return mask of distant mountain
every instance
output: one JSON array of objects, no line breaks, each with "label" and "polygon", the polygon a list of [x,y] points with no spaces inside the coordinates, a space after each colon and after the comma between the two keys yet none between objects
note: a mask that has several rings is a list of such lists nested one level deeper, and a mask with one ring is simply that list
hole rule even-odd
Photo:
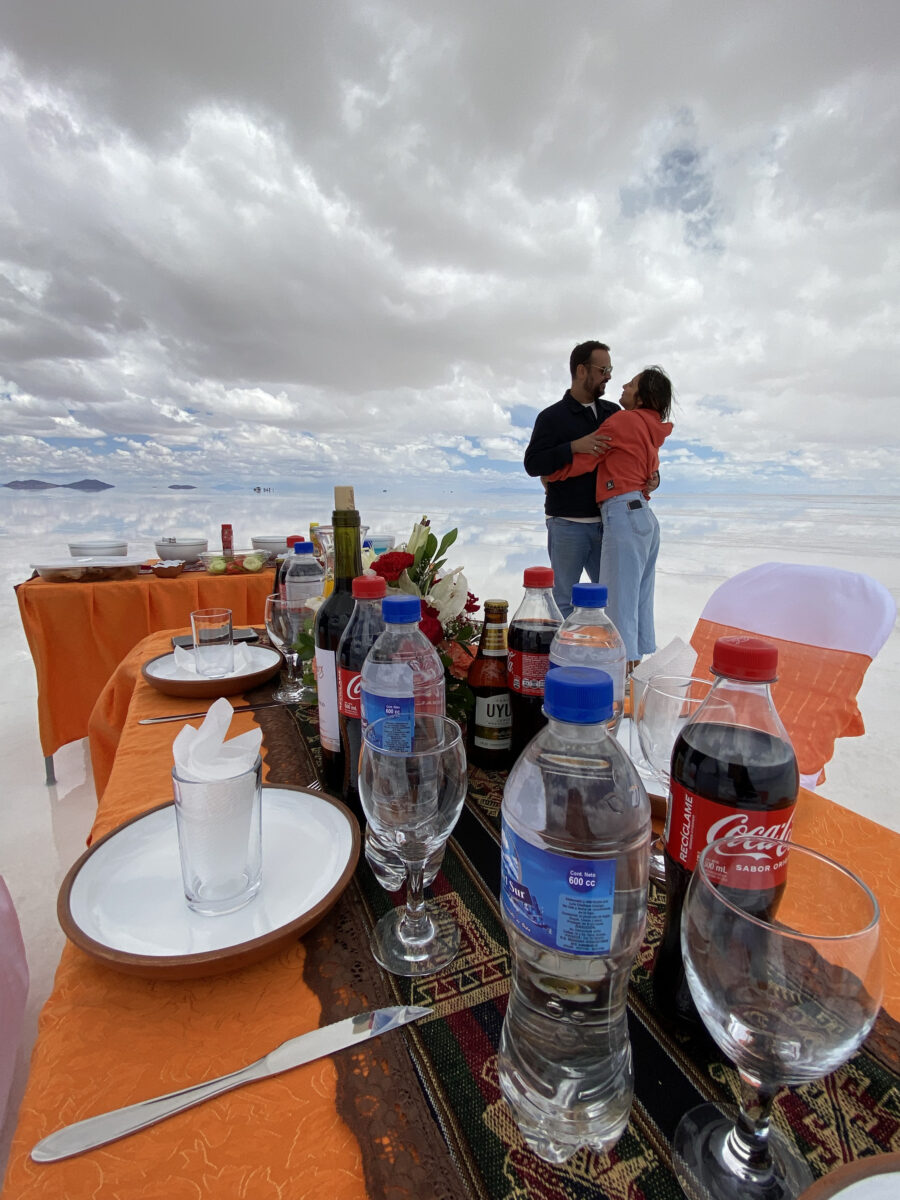
[{"label": "distant mountain", "polygon": [[2,486],[19,490],[46,490],[60,487],[89,492],[95,492],[109,489],[115,486],[93,479],[86,479],[66,484],[58,484],[32,479],[30,480],[17,480],[6,483]]},{"label": "distant mountain", "polygon": [[170,490],[196,490],[195,485],[173,484],[168,486]]}]

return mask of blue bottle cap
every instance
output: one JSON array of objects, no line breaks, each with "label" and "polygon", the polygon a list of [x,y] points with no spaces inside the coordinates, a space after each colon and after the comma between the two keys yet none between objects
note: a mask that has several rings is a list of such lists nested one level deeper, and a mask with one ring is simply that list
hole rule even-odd
[{"label": "blue bottle cap", "polygon": [[572,587],[571,601],[574,607],[605,608],[608,602],[608,590],[606,586],[592,583],[578,583]]},{"label": "blue bottle cap", "polygon": [[545,679],[544,710],[547,716],[570,723],[583,724],[595,724],[608,720],[613,714],[613,681],[606,672],[594,668],[578,667],[558,667],[548,673]]},{"label": "blue bottle cap", "polygon": [[410,595],[386,596],[382,601],[382,616],[386,623],[418,623],[421,618],[421,602],[419,597]]},{"label": "blue bottle cap", "polygon": [[314,548],[312,543],[307,541],[299,542],[294,544],[294,550],[295,554],[314,554]]}]

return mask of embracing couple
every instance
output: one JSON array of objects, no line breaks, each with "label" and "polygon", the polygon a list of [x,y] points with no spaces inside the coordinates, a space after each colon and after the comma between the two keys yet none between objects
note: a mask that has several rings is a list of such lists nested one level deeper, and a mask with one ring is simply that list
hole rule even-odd
[{"label": "embracing couple", "polygon": [[561,400],[538,415],[524,460],[526,472],[544,481],[549,558],[554,572],[554,597],[564,617],[572,611],[571,590],[586,569],[589,579],[608,588],[608,613],[625,642],[629,669],[656,648],[653,614],[655,567],[659,545],[659,527],[649,505],[649,493],[658,486],[659,448],[673,428],[668,421],[672,402],[672,385],[661,367],[647,367],[623,386],[619,405],[603,398],[612,370],[609,347],[596,340],[576,345],[570,357],[571,385]]}]

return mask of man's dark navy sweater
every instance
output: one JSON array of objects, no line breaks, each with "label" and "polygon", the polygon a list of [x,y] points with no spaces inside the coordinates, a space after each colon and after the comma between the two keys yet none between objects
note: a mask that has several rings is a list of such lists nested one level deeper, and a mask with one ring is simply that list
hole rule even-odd
[{"label": "man's dark navy sweater", "polygon": [[[549,475],[571,463],[572,455],[570,443],[595,430],[608,417],[619,410],[619,405],[601,398],[596,401],[597,413],[596,418],[590,406],[581,405],[568,390],[560,401],[544,410],[538,415],[524,459],[525,470],[531,476]],[[548,483],[545,498],[545,512],[547,516],[568,517],[596,517],[598,513],[595,472]]]}]

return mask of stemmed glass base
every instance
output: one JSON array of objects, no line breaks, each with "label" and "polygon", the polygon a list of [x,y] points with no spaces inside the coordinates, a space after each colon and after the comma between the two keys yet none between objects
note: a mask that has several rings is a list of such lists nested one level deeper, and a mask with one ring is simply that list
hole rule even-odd
[{"label": "stemmed glass base", "polygon": [[316,691],[302,682],[302,664],[298,665],[296,654],[292,655],[287,650],[282,651],[287,663],[288,670],[287,677],[281,685],[272,695],[273,700],[283,703],[303,703],[312,702],[316,697]]},{"label": "stemmed glass base", "polygon": [[461,933],[454,919],[437,903],[430,901],[412,918],[405,906],[391,910],[377,923],[370,936],[370,944],[376,961],[392,974],[408,977],[424,976],[437,972],[450,963],[458,953]]},{"label": "stemmed glass base", "polygon": [[678,1181],[689,1200],[794,1200],[813,1184],[813,1177],[806,1163],[776,1128],[768,1126],[766,1161],[754,1164],[735,1125],[740,1119],[736,1109],[720,1108],[713,1104],[705,1104],[689,1111],[679,1122],[672,1142],[672,1166]]}]

